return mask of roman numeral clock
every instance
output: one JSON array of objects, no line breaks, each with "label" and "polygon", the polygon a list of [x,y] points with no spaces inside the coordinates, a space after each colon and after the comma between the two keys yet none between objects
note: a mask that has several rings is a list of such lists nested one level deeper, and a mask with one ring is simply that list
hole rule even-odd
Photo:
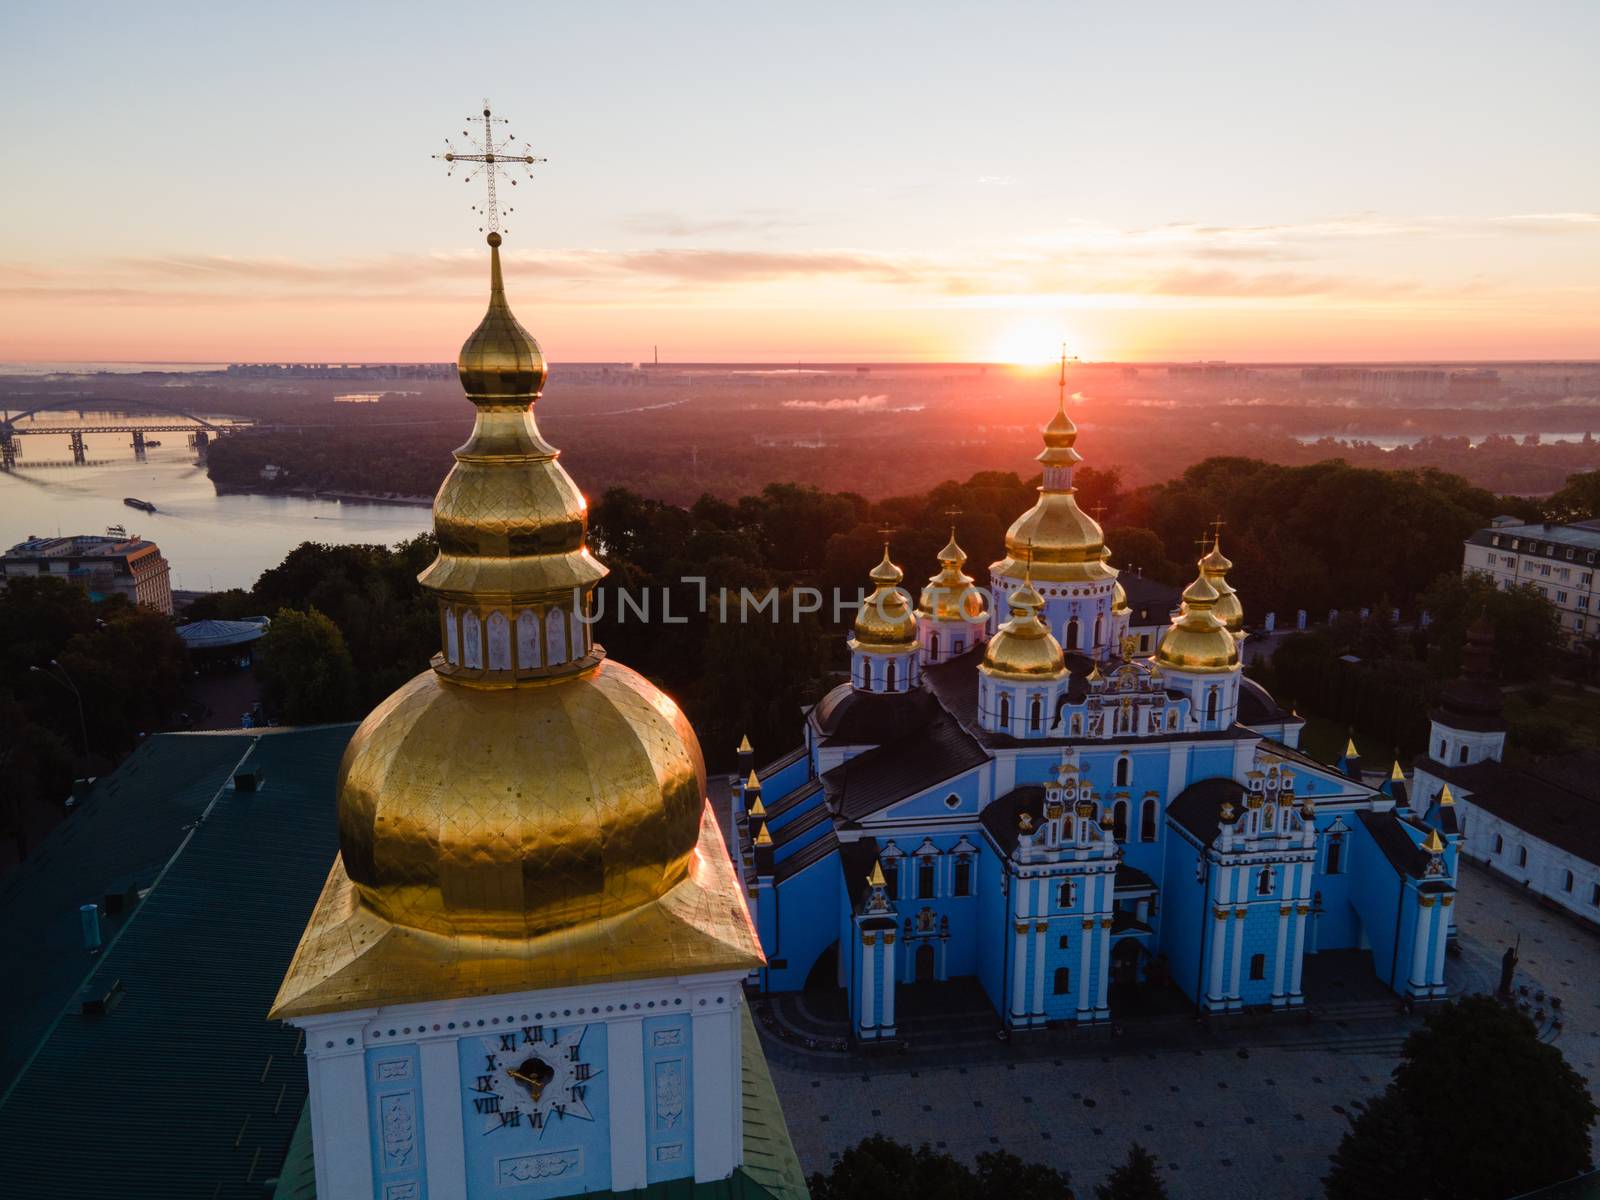
[{"label": "roman numeral clock", "polygon": [[[569,1122],[594,1124],[606,1108],[601,1078],[605,1072],[588,1057],[596,1045],[604,1046],[605,1026],[578,1025],[566,1027],[531,1025],[519,1030],[461,1042],[463,1093],[470,1102],[469,1122],[475,1122],[482,1138],[489,1140],[497,1156],[509,1145],[544,1146],[551,1132]],[[517,1182],[539,1177],[532,1163],[510,1167],[507,1172]],[[559,1160],[541,1163],[545,1172],[575,1169],[578,1161]],[[591,1089],[595,1089],[595,1108],[590,1107]]]}]

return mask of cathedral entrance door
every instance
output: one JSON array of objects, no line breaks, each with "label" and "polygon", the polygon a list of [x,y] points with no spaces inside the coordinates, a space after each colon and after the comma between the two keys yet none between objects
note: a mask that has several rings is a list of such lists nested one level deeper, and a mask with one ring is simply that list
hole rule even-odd
[{"label": "cathedral entrance door", "polygon": [[915,981],[920,982],[928,982],[934,980],[936,972],[934,947],[929,943],[925,942],[917,948],[915,959]]}]

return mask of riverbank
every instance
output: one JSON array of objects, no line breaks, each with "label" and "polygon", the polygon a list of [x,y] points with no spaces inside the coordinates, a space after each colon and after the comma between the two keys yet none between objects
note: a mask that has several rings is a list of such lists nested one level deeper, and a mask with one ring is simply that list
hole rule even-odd
[{"label": "riverbank", "polygon": [[356,503],[431,508],[434,498],[430,496],[344,491],[332,491],[310,488],[250,486],[213,482],[217,495],[255,495],[269,497],[286,497],[342,503]]}]

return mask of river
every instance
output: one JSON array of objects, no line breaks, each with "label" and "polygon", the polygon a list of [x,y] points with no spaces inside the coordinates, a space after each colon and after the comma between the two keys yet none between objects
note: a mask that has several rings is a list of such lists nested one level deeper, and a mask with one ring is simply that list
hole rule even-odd
[{"label": "river", "polygon": [[[157,544],[171,566],[173,589],[200,591],[252,586],[258,576],[302,542],[390,544],[432,528],[429,508],[279,496],[217,494],[182,432],[151,434],[162,442],[141,464],[134,459],[128,434],[87,435],[88,458],[108,461],[105,465],[32,468],[27,463],[71,459],[67,437],[19,437],[23,454],[14,473],[0,472],[0,551],[32,535],[104,534],[107,525],[120,524]],[[151,515],[123,505],[124,496],[153,502],[158,510]]]}]

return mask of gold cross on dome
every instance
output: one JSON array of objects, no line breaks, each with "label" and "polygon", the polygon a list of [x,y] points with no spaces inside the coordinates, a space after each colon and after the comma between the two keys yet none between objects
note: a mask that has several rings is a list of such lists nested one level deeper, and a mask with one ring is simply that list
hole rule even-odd
[{"label": "gold cross on dome", "polygon": [[[462,136],[469,139],[468,150],[457,150],[447,137],[445,152],[431,157],[447,164],[447,177],[453,177],[458,165],[466,172],[464,182],[469,183],[482,176],[486,183],[486,199],[482,206],[475,204],[471,207],[486,221],[479,231],[501,232],[497,182],[503,176],[514,188],[519,181],[514,174],[519,171],[532,180],[532,165],[548,160],[531,155],[531,147],[508,132],[496,139],[497,126],[508,126],[508,119],[493,116],[489,103],[485,98],[481,116],[468,117],[469,128],[462,131]],[[470,126],[481,122],[481,131],[474,133]],[[508,214],[515,210],[509,204],[504,211]]]},{"label": "gold cross on dome", "polygon": [[1226,523],[1218,514],[1211,524],[1211,536],[1214,541],[1220,541],[1220,530]]}]

